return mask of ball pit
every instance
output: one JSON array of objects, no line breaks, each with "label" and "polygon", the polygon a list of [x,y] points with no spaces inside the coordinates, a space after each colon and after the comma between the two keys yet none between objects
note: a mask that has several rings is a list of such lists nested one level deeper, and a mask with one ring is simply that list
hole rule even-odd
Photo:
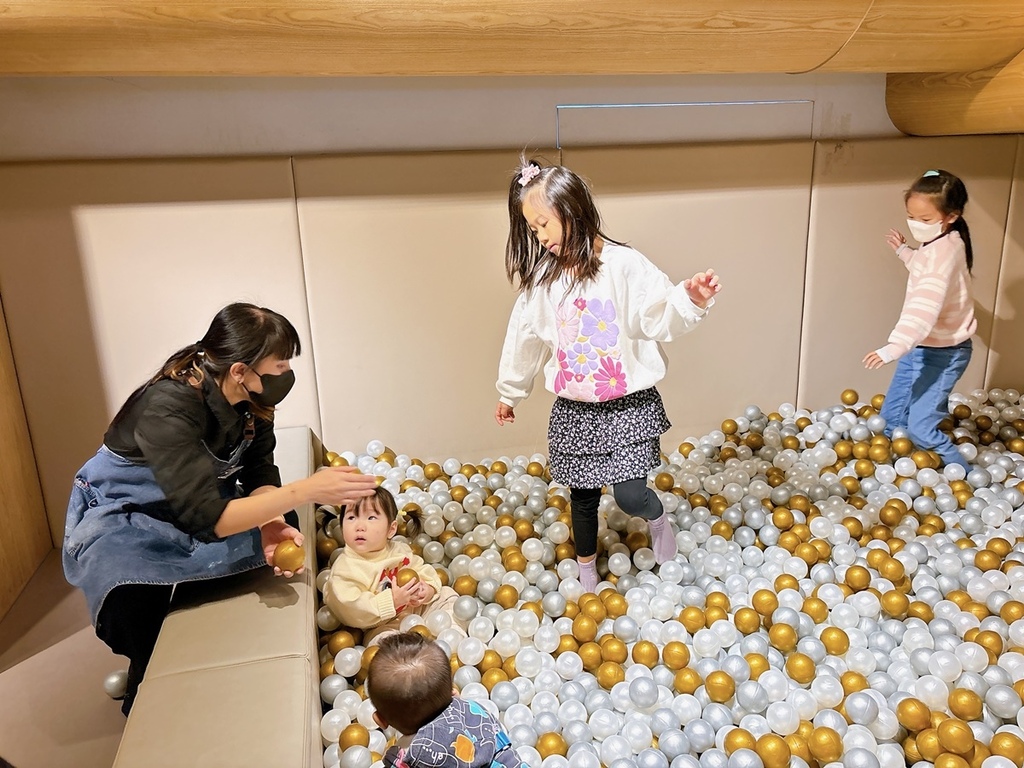
[{"label": "ball pit", "polygon": [[[1019,391],[995,389],[952,395],[946,428],[973,467],[940,466],[936,454],[918,449],[901,431],[886,439],[879,394],[864,403],[853,389],[844,391],[837,406],[810,412],[785,403],[769,414],[752,405],[703,437],[687,439],[648,475],[676,530],[677,559],[656,567],[645,522],[622,513],[608,493],[601,498],[597,594],[583,594],[572,544],[568,489],[550,482],[543,455],[500,457],[472,465],[455,458],[425,463],[371,440],[364,452],[327,453],[327,464],[357,466],[395,495],[400,510],[422,512],[423,532],[409,542],[459,595],[452,613],[467,638],[447,618],[407,616],[401,628],[434,637],[448,653],[460,695],[480,703],[502,721],[522,759],[532,768],[711,768],[960,766],[1001,768],[1024,767],[1024,762],[1024,487],[1024,409]],[[324,607],[320,609],[324,768],[377,768],[394,733],[378,730],[363,686],[372,653]],[[331,509],[316,513],[320,590],[343,537]]]}]

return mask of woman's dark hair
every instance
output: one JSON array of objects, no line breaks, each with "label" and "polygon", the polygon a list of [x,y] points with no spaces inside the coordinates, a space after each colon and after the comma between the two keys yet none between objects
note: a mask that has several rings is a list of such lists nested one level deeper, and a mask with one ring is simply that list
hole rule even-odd
[{"label": "woman's dark hair", "polygon": [[924,195],[930,198],[938,210],[945,216],[956,214],[957,218],[949,228],[958,232],[965,245],[967,267],[970,273],[973,266],[973,250],[968,226],[962,214],[968,201],[968,194],[965,186],[961,179],[946,170],[929,170],[916,180],[905,193],[905,202],[914,194]]},{"label": "woman's dark hair", "polygon": [[[114,418],[114,424],[125,416],[149,386],[166,378],[183,382],[191,380],[201,384],[208,375],[220,383],[234,362],[241,362],[250,367],[271,355],[285,361],[301,354],[301,343],[295,328],[283,315],[266,308],[246,303],[234,303],[223,308],[216,314],[202,339],[179,350],[169,357],[153,377],[131,395]],[[273,419],[273,408],[262,407],[253,403],[249,405],[254,415],[268,421]]]},{"label": "woman's dark hair", "polygon": [[[343,524],[345,515],[349,510],[357,513],[366,506],[375,505],[379,511],[384,513],[388,520],[389,524],[395,522],[399,516],[399,511],[393,495],[383,487],[377,486],[371,496],[364,497],[351,504],[340,507],[339,516]],[[405,512],[406,519],[405,528],[405,535],[412,540],[422,529],[421,513],[418,509],[407,508]]]},{"label": "woman's dark hair", "polygon": [[[594,250],[596,238],[622,245],[602,232],[600,215],[585,180],[564,166],[543,166],[538,159],[526,160],[524,156],[510,184],[508,201],[510,223],[505,262],[507,278],[521,290],[551,285],[567,272],[573,277],[570,289],[599,275],[601,263]],[[556,214],[563,228],[563,241],[558,255],[553,255],[540,245],[523,216],[523,201],[535,195]]]}]

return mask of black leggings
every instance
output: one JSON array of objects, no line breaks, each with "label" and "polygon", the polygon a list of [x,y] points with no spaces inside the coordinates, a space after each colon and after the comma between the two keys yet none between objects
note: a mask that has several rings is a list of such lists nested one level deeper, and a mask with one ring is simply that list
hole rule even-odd
[{"label": "black leggings", "polygon": [[[576,553],[578,557],[588,557],[596,553],[598,524],[597,512],[602,490],[598,488],[592,489],[571,488],[571,505],[573,530]],[[613,485],[613,494],[619,507],[628,514],[650,520],[658,519],[662,515],[663,507],[655,491],[647,486],[645,478],[635,478]]]},{"label": "black leggings", "polygon": [[169,609],[173,585],[128,584],[115,587],[105,598],[96,622],[96,634],[117,654],[125,656],[130,660],[127,689],[122,711],[127,715],[132,705],[137,689],[143,678],[164,620]]}]

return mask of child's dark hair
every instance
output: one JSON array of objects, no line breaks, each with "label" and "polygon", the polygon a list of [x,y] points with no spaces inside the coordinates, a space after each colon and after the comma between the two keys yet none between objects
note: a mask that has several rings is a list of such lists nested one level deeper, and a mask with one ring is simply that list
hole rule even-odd
[{"label": "child's dark hair", "polygon": [[[164,379],[180,381],[194,380],[200,383],[208,376],[220,382],[235,362],[241,362],[250,367],[271,355],[286,361],[301,354],[301,342],[293,325],[282,315],[267,308],[245,303],[235,303],[226,306],[217,313],[202,339],[179,350],[168,358],[158,371],[129,397],[113,420],[115,424],[124,417],[149,386]],[[274,409],[252,403],[249,407],[253,414],[267,421],[272,421]]]},{"label": "child's dark hair", "polygon": [[[573,276],[571,288],[595,278],[600,270],[600,260],[594,252],[594,242],[598,237],[610,243],[622,245],[602,232],[600,215],[585,180],[564,166],[543,166],[540,160],[523,158],[510,184],[509,201],[510,230],[506,248],[506,273],[510,282],[521,290],[550,285],[566,273]],[[563,228],[563,241],[558,255],[554,256],[540,245],[523,216],[523,200],[536,194],[557,216]]]},{"label": "child's dark hair", "polygon": [[[385,514],[390,524],[399,518],[399,511],[395,500],[391,493],[379,485],[374,489],[374,493],[370,496],[362,498],[351,504],[341,507],[339,511],[339,517],[343,523],[347,512],[352,511],[358,512],[368,505],[375,505],[377,509]],[[408,509],[404,512],[406,517],[405,528],[405,535],[410,539],[416,536],[422,529],[421,512],[417,509]]]},{"label": "child's dark hair", "polygon": [[906,192],[904,198],[905,202],[914,194],[924,195],[930,198],[938,210],[945,216],[956,213],[957,219],[950,225],[950,229],[958,231],[965,246],[967,267],[970,273],[973,266],[973,250],[968,226],[963,216],[963,212],[968,200],[968,194],[965,186],[961,179],[946,170],[929,170],[916,180]]},{"label": "child's dark hair", "polygon": [[412,734],[437,717],[451,704],[453,698],[451,663],[440,646],[416,633],[396,633],[382,639],[369,667],[366,688],[369,697],[381,717],[403,734]]}]

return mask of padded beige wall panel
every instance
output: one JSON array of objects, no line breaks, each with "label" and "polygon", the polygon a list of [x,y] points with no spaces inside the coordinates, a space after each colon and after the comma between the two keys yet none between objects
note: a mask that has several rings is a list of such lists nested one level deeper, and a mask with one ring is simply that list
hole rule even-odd
[{"label": "padded beige wall panel", "polygon": [[1018,136],[1016,160],[1002,255],[1002,260],[992,333],[992,347],[989,357],[985,380],[987,387],[1012,388],[1020,390],[1024,387],[1024,357],[1022,353],[1021,340],[1024,336],[1024,136]]},{"label": "padded beige wall panel", "polygon": [[904,139],[850,142],[821,142],[816,145],[808,252],[808,276],[800,362],[799,405],[813,409],[836,404],[844,387],[857,389],[863,401],[887,388],[895,367],[891,364],[873,372],[864,369],[861,361],[868,352],[884,345],[899,316],[906,287],[906,270],[883,239],[889,228],[897,227],[908,237],[903,192],[921,172],[938,166],[962,177],[971,198],[964,215],[970,226],[975,254],[974,293],[979,324],[972,361],[956,389],[962,392],[982,385],[985,373],[1016,141],[1015,137],[956,137],[936,139]]},{"label": "padded beige wall panel", "polygon": [[278,412],[278,425],[320,428],[289,159],[0,165],[0,276],[15,359],[21,378],[30,431],[39,461],[41,481],[54,540],[62,539],[66,504],[75,470],[96,450],[111,416],[127,395],[178,348],[201,338],[217,308],[236,300],[254,301],[281,311],[295,323],[307,352],[295,362],[298,384]]},{"label": "padded beige wall panel", "polygon": [[295,178],[325,445],[329,449],[362,451],[370,439],[379,438],[396,451],[430,460],[454,456],[467,461],[500,455],[546,451],[546,420],[551,400],[539,379],[532,399],[519,409],[517,423],[499,428],[492,419],[498,396],[494,387],[500,350],[515,294],[504,276],[504,248],[508,230],[507,189],[518,153],[512,151],[395,155],[367,155],[295,160]]},{"label": "padded beige wall panel", "polygon": [[130,716],[114,762],[114,768],[248,768],[252,766],[287,768],[323,765],[317,730],[321,715],[310,693],[316,687],[312,662],[306,657],[283,657],[157,676],[147,676],[140,687],[137,703]]},{"label": "padded beige wall panel", "polygon": [[672,450],[687,436],[700,436],[719,426],[723,419],[742,414],[745,406],[754,403],[767,410],[795,397],[812,152],[812,142],[563,150],[563,163],[590,179],[609,237],[630,242],[677,282],[711,266],[721,275],[723,289],[706,321],[691,333],[663,347],[668,360],[668,374],[659,387],[674,426],[662,442],[663,450]]}]

